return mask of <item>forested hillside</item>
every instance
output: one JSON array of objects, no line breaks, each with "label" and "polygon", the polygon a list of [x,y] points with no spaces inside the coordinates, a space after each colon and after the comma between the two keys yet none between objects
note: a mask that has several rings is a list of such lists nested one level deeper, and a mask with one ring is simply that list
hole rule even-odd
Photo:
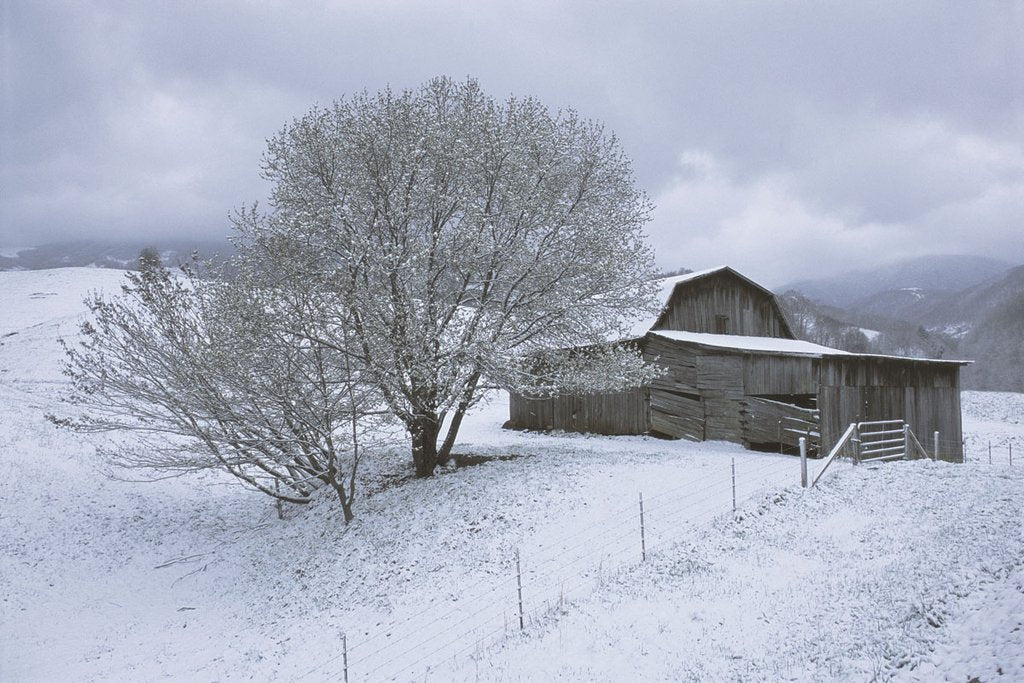
[{"label": "forested hillside", "polygon": [[993,278],[959,290],[940,290],[917,287],[877,291],[845,307],[827,305],[800,291],[790,290],[778,296],[799,338],[849,351],[930,358],[964,359],[975,361],[965,368],[962,376],[964,389],[1024,391],[1024,266],[1017,266]]}]

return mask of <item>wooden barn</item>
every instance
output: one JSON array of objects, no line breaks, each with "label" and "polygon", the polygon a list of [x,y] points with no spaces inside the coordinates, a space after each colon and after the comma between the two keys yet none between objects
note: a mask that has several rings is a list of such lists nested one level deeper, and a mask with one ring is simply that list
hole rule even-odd
[{"label": "wooden barn", "polygon": [[753,448],[779,450],[795,447],[800,436],[807,437],[813,452],[828,451],[852,422],[901,419],[919,436],[940,432],[942,444],[950,444],[939,457],[952,461],[962,461],[959,374],[964,361],[942,361],[849,353],[796,339],[772,292],[726,266],[662,280],[662,311],[654,318],[637,320],[628,339],[639,346],[646,360],[664,368],[663,374],[649,384],[630,391],[613,394],[562,395],[549,398],[511,397],[509,426],[513,428],[586,432],[614,435],[647,434],[695,440],[728,440]]}]

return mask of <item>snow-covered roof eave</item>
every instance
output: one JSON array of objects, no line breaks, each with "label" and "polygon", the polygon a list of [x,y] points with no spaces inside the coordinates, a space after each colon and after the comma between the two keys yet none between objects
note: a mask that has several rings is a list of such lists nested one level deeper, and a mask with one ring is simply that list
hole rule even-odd
[{"label": "snow-covered roof eave", "polygon": [[946,359],[936,359],[880,354],[841,352],[837,350],[837,354],[860,358],[872,358],[892,360],[910,361],[927,363],[965,365],[973,364],[976,361],[970,360]]},{"label": "snow-covered roof eave", "polygon": [[784,338],[701,333],[673,330],[652,330],[650,334],[677,341],[732,350],[820,357],[826,355],[855,355],[844,351],[804,341]]},{"label": "snow-covered roof eave", "polygon": [[966,365],[974,361],[916,358],[877,354],[853,353],[804,341],[782,338],[700,333],[670,330],[655,330],[648,333],[673,340],[736,351],[740,351],[816,357],[836,356],[850,358],[872,358],[946,364]]}]

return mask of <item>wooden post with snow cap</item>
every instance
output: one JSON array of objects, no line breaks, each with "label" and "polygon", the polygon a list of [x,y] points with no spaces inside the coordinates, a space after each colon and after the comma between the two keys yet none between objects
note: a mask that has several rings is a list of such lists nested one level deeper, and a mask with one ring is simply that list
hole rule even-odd
[{"label": "wooden post with snow cap", "polygon": [[641,491],[639,494],[640,530],[641,550],[642,561],[646,561],[645,530],[644,509],[642,493]]},{"label": "wooden post with snow cap", "polygon": [[347,636],[344,632],[342,635],[342,641],[343,673],[343,677],[344,683],[348,683],[349,679],[348,661],[347,644]]},{"label": "wooden post with snow cap", "polygon": [[939,431],[935,431],[933,435],[933,461],[937,461],[939,456]]},{"label": "wooden post with snow cap", "polygon": [[524,630],[524,620],[523,603],[522,588],[521,571],[520,552],[517,547],[516,552],[517,591],[518,597],[518,611],[520,630]]},{"label": "wooden post with snow cap", "polygon": [[734,513],[736,510],[736,477],[735,458],[733,457],[731,462],[732,482],[732,507]]},{"label": "wooden post with snow cap", "polygon": [[799,442],[800,457],[801,477],[801,484],[803,488],[808,488],[807,453],[807,441],[805,437],[800,437]]},{"label": "wooden post with snow cap", "polygon": [[854,465],[860,465],[861,451],[860,428],[858,424],[854,426],[854,431],[852,440],[854,453],[853,458]]},{"label": "wooden post with snow cap", "polygon": [[903,430],[903,436],[904,460],[910,459],[910,437],[909,433],[910,429],[908,424],[904,423]]}]

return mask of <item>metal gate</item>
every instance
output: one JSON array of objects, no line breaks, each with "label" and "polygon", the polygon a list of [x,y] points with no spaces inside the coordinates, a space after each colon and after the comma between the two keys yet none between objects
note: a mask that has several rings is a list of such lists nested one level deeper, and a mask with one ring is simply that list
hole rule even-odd
[{"label": "metal gate", "polygon": [[903,420],[884,420],[857,423],[856,459],[860,461],[902,459],[908,457],[909,427]]}]

